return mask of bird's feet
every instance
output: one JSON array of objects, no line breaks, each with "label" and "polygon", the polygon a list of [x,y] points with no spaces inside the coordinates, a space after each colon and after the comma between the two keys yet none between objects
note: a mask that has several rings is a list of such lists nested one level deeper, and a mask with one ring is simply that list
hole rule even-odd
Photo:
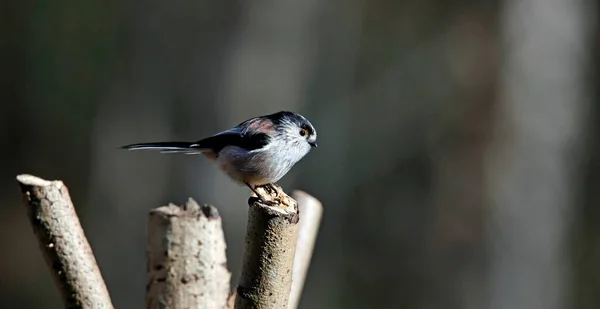
[{"label": "bird's feet", "polygon": [[270,200],[267,200],[261,197],[258,197],[261,199],[261,203],[265,204],[263,205],[272,206],[279,205],[279,202]]},{"label": "bird's feet", "polygon": [[277,193],[277,190],[273,184],[266,184],[262,186],[266,191],[268,191],[269,194],[276,193]]},{"label": "bird's feet", "polygon": [[260,187],[264,189],[264,191],[270,195],[273,193],[277,193],[277,189],[273,186],[271,184],[267,184],[260,186],[258,186],[254,187],[247,183],[246,184],[254,193],[260,199],[261,203],[262,203],[268,206],[272,206],[279,205],[279,202],[277,201],[266,199],[264,195],[257,191],[256,188]]}]

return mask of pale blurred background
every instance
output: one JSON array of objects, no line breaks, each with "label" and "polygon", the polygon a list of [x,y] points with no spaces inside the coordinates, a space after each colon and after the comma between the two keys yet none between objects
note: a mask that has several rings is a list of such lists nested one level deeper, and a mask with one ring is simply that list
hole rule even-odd
[{"label": "pale blurred background", "polygon": [[278,1],[200,0],[67,1],[7,0],[0,3],[0,308],[62,308],[57,292],[27,221],[15,177],[22,172],[66,182],[117,308],[143,308],[145,291],[145,228],[148,210],[171,202],[182,204],[188,197],[217,206],[223,217],[234,286],[239,276],[249,190],[230,181],[203,157],[120,151],[118,145],[159,140],[196,140],[230,127],[250,117],[285,110],[299,111],[316,125],[320,144],[279,183],[289,192],[301,188],[324,202],[324,217],[300,308],[517,309],[600,308],[600,122],[598,2],[578,0],[507,0],[503,1],[437,0],[328,0]]}]

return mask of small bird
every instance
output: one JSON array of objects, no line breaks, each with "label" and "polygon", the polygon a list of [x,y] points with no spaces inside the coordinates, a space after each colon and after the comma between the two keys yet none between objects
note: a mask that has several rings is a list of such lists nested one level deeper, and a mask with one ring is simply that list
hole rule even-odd
[{"label": "small bird", "polygon": [[131,144],[120,148],[128,150],[137,150],[150,149],[159,150],[164,153],[202,154],[219,165],[220,169],[236,182],[247,186],[260,198],[263,203],[271,205],[276,203],[264,199],[255,189],[260,186],[270,186],[279,180],[299,161],[313,148],[317,146],[317,132],[311,123],[302,115],[288,111],[281,111],[276,113],[251,118],[230,129],[195,142],[158,142]]}]

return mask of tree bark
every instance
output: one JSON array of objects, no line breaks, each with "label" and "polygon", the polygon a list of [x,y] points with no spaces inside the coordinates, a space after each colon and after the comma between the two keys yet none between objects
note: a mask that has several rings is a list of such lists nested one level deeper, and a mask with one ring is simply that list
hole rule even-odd
[{"label": "tree bark", "polygon": [[248,222],[245,242],[245,249],[241,275],[238,287],[235,305],[236,309],[251,309],[287,308],[290,294],[292,279],[292,272],[297,239],[299,218],[298,203],[282,191],[280,187],[275,187],[275,192],[268,192],[262,188],[256,189],[264,196],[270,196],[272,200],[279,203],[273,206],[263,204],[258,198],[252,197],[248,200],[249,206]]},{"label": "tree bark", "polygon": [[46,262],[52,273],[66,308],[113,308],[109,294],[90,246],[86,238],[69,195],[67,187],[60,181],[49,181],[30,175],[20,175],[16,177],[20,185],[29,219]]},{"label": "tree bark", "polygon": [[190,199],[182,208],[172,204],[152,210],[149,215],[147,253],[147,281],[147,308],[159,308],[182,309],[187,308],[222,309],[226,307],[229,295],[231,275],[227,268],[226,255],[226,245],[221,224],[221,219],[216,208],[208,205],[199,206],[194,200]]}]

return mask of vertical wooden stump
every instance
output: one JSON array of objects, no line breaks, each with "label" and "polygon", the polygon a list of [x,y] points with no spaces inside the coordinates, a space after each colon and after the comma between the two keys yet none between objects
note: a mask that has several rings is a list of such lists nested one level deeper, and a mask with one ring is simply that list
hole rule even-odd
[{"label": "vertical wooden stump", "polygon": [[216,208],[208,205],[199,206],[194,200],[190,199],[182,208],[173,204],[152,210],[149,214],[147,248],[147,308],[152,309],[166,308],[173,309],[221,309],[225,308],[230,292],[230,273],[227,268],[226,253],[226,245],[221,224],[221,219]]}]

